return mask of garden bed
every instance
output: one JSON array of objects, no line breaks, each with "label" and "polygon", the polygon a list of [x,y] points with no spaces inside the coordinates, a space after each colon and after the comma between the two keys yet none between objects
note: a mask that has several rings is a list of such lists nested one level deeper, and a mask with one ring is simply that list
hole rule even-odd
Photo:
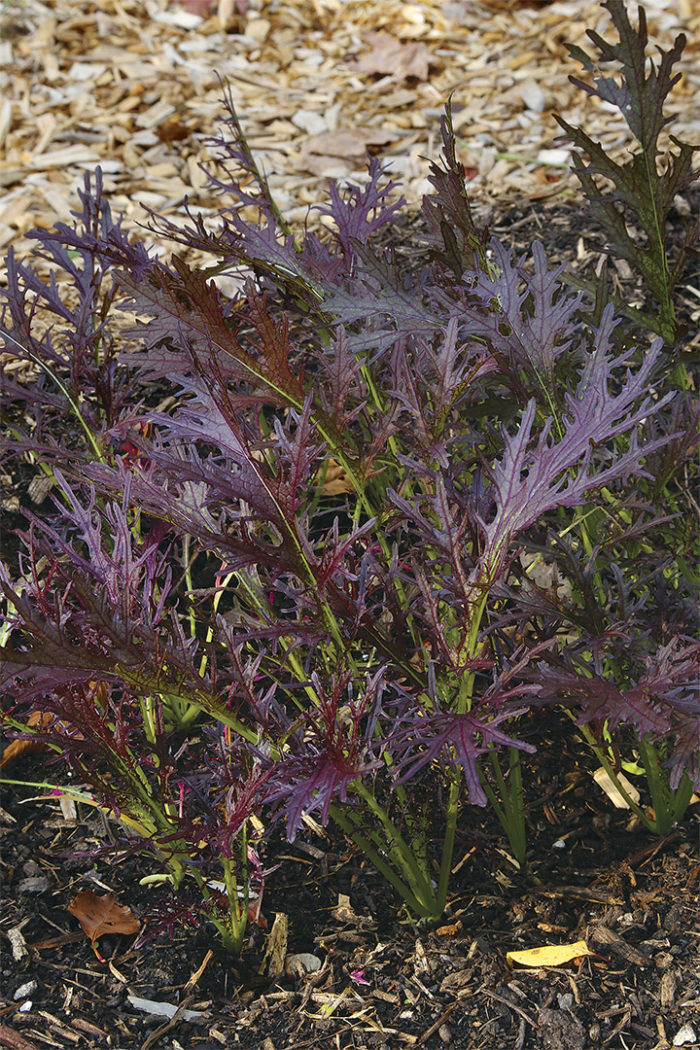
[{"label": "garden bed", "polygon": [[[153,908],[154,892],[137,884],[152,868],[132,858],[117,863],[78,856],[105,841],[105,827],[83,807],[77,825],[66,824],[57,803],[29,801],[30,789],[4,788],[1,830],[4,954],[0,1045],[16,1050],[48,1046],[201,1048],[237,1046],[257,1050],[326,1046],[349,1050],[455,1046],[463,1050],[599,1050],[667,1050],[676,1035],[700,1034],[698,805],[691,806],[682,825],[660,840],[650,837],[626,811],[617,810],[594,784],[583,752],[572,753],[571,731],[560,715],[549,714],[542,750],[526,763],[529,850],[538,884],[520,878],[506,858],[507,844],[495,819],[472,808],[461,823],[456,875],[444,924],[419,926],[409,921],[390,889],[341,835],[306,831],[294,845],[284,844],[276,830],[268,854],[281,867],[270,876],[262,910],[269,928],[277,911],[289,916],[288,952],[315,954],[323,969],[305,976],[271,978],[259,972],[268,930],[254,927],[251,947],[237,965],[202,931],[180,931],[133,948],[134,937],[104,937],[98,948],[106,961],[99,962],[67,905],[87,887],[100,896],[110,891],[139,917]],[[575,226],[578,205],[550,203],[546,208],[514,207],[492,214],[492,231],[519,252],[545,229],[552,260],[576,257],[580,266],[595,246],[596,232]],[[599,954],[553,970],[512,970],[505,960],[506,951],[583,939]],[[129,995],[196,1011],[196,1022],[151,1016],[134,1008]],[[679,289],[680,318],[691,329],[698,326],[695,299],[698,272],[691,270]],[[408,265],[415,264],[421,223],[408,222],[402,242]],[[39,781],[47,772],[37,757],[26,759],[8,775]],[[8,490],[14,505],[25,502],[33,474],[29,471]],[[14,961],[8,932],[19,929],[27,952]],[[625,297],[634,298],[635,285],[625,273],[618,275]],[[20,525],[20,515],[3,512],[5,532]],[[679,213],[671,241],[683,231]],[[32,986],[17,1000],[17,989]]]},{"label": "garden bed", "polygon": [[[465,1050],[653,1050],[700,1045],[698,805],[694,800],[681,823],[655,839],[627,809],[617,809],[592,779],[595,761],[560,708],[533,709],[517,723],[518,739],[537,742],[538,752],[522,756],[529,870],[521,873],[491,809],[461,808],[446,909],[439,920],[416,922],[363,854],[333,824],[325,830],[308,817],[294,843],[284,841],[281,822],[268,828],[258,847],[267,880],[261,915],[252,914],[241,960],[223,952],[211,926],[153,934],[159,899],[152,861],[134,851],[102,855],[118,826],[79,803],[74,814],[26,786],[5,784],[0,808],[3,960],[0,1047],[25,1050],[46,1046],[137,1048],[380,1048],[456,1046]],[[371,24],[365,5],[321,0],[299,11],[295,5],[222,4],[231,21],[226,35],[214,17],[192,21],[178,5],[92,4],[78,17],[75,5],[9,5],[8,39],[19,64],[21,96],[42,108],[35,138],[26,126],[26,105],[0,116],[7,152],[0,176],[9,193],[0,218],[0,241],[28,254],[27,228],[66,219],[78,169],[105,160],[106,196],[134,231],[145,203],[177,221],[190,188],[205,218],[215,213],[215,202],[196,174],[216,117],[210,51],[223,48],[244,127],[289,222],[320,224],[310,205],[321,199],[329,173],[362,181],[360,157],[339,154],[340,118],[363,131],[362,144],[393,158],[411,204],[426,190],[427,161],[437,153],[431,121],[452,89],[459,135],[468,124],[473,141],[460,143],[460,162],[475,194],[477,219],[518,255],[542,239],[549,265],[566,260],[575,279],[602,245],[554,154],[556,128],[545,129],[547,64],[556,61],[557,110],[572,121],[581,115],[569,101],[563,40],[582,40],[584,29],[602,24],[585,3],[478,3],[374,6]],[[20,509],[50,510],[40,473],[27,457],[8,459],[2,505],[3,557],[14,576],[18,554],[10,531],[21,523]],[[691,255],[675,289],[679,370],[698,348],[697,254]],[[382,231],[405,273],[424,270],[428,241],[425,224],[409,210]],[[141,926],[139,933],[104,933],[93,945],[78,924],[76,897],[114,894],[115,914]],[[650,23],[664,41],[697,18],[689,5],[649,4]],[[583,942],[571,959],[529,969],[508,961],[507,952]],[[433,761],[410,788],[439,814],[448,780]],[[646,292],[623,261],[612,259],[613,290],[625,305],[643,304]],[[52,778],[44,754],[28,750],[2,772],[33,783]],[[666,233],[671,255],[682,240],[686,215],[700,204],[697,185],[671,210]],[[601,125],[586,121],[586,129],[618,149],[620,125],[598,107]],[[675,476],[673,496],[689,513],[698,508],[687,471]],[[211,755],[190,727],[188,761],[204,768]],[[33,366],[5,358],[8,375],[31,382]],[[618,333],[646,346],[628,317]],[[395,32],[398,50],[391,58],[380,32]],[[117,456],[131,466],[139,449],[124,445]],[[692,139],[692,113],[673,130]],[[686,56],[687,84],[695,79],[692,46]],[[673,103],[681,113],[688,94],[681,89]],[[485,46],[500,47],[495,70]],[[94,76],[96,92],[75,90]],[[169,926],[163,897],[160,925]],[[112,123],[129,133],[109,136]]]},{"label": "garden bed", "polygon": [[[538,885],[517,876],[496,823],[473,808],[462,824],[448,913],[442,923],[420,926],[408,920],[387,885],[340,836],[305,832],[293,846],[278,841],[268,852],[280,869],[270,876],[262,911],[270,927],[278,911],[289,916],[288,953],[315,955],[322,969],[305,975],[270,977],[260,972],[267,931],[256,927],[242,963],[231,962],[202,931],[161,936],[135,951],[132,937],[110,935],[99,940],[100,963],[67,905],[88,888],[101,897],[109,892],[139,915],[153,907],[154,891],[137,885],[144,870],[133,857],[117,864],[78,857],[105,837],[93,816],[67,827],[56,803],[20,802],[30,792],[14,789],[5,795],[2,821],[3,933],[20,929],[25,953],[15,961],[6,937],[3,954],[4,1007],[0,1023],[0,1046],[20,1050],[50,1046],[144,1048],[287,1050],[325,1046],[347,1050],[399,1050],[404,1047],[528,1050],[663,1050],[700,1032],[698,805],[692,806],[684,823],[660,840],[645,834],[594,785],[582,753],[571,752],[571,731],[550,714],[542,750],[526,767],[530,853]],[[508,966],[507,951],[585,940],[595,954],[562,967],[528,970]],[[130,996],[196,1011],[194,1020],[155,1018],[134,1006]],[[36,761],[22,767],[23,776],[43,775]]]}]

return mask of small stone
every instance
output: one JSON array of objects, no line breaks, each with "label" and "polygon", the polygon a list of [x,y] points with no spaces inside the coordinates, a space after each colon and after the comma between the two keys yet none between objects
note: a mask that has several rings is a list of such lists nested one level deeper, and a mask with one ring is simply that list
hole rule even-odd
[{"label": "small stone", "polygon": [[681,1046],[697,1043],[697,1035],[692,1025],[688,1023],[683,1025],[674,1036],[672,1042],[672,1046]]},{"label": "small stone", "polygon": [[48,879],[43,876],[32,876],[19,881],[17,887],[18,893],[44,893],[48,888]]},{"label": "small stone", "polygon": [[448,1044],[452,1041],[452,1034],[450,1029],[445,1023],[439,1027],[438,1031],[438,1035],[440,1039],[443,1043]]},{"label": "small stone", "polygon": [[35,980],[31,980],[17,988],[12,998],[16,1001],[24,999],[33,994],[38,989],[38,982]]},{"label": "small stone", "polygon": [[557,149],[543,149],[539,151],[536,158],[537,162],[544,165],[557,166],[570,164],[571,155],[568,149],[561,148]]},{"label": "small stone", "polygon": [[306,975],[306,974],[320,970],[322,965],[321,959],[310,953],[299,953],[288,955],[285,960],[284,969],[286,975],[298,978]]}]

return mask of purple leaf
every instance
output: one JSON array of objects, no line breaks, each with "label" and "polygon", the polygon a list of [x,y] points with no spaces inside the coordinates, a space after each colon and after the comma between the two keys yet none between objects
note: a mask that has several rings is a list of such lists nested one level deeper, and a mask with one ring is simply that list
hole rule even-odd
[{"label": "purple leaf", "polygon": [[286,821],[287,837],[293,841],[299,828],[303,814],[318,811],[323,824],[327,823],[333,801],[345,802],[353,782],[372,774],[380,767],[381,761],[374,753],[373,734],[383,691],[383,670],[368,678],[355,699],[346,674],[334,677],[326,688],[317,675],[312,675],[312,682],[318,701],[301,716],[307,726],[303,742],[295,747],[302,753],[282,759],[277,765],[269,801],[281,802]]},{"label": "purple leaf", "polygon": [[[483,523],[486,543],[481,562],[489,579],[495,579],[511,539],[547,512],[557,507],[574,506],[583,502],[590,490],[608,484],[615,478],[644,474],[642,463],[644,456],[669,441],[672,435],[664,435],[640,448],[635,428],[650,414],[658,412],[674,395],[670,392],[657,401],[648,396],[634,406],[649,389],[649,380],[662,346],[662,339],[654,340],[636,374],[627,371],[624,382],[616,379],[618,393],[612,392],[614,371],[626,363],[633,352],[629,350],[616,359],[610,355],[610,336],[615,323],[611,307],[606,307],[596,338],[595,350],[587,356],[575,394],[567,394],[560,435],[553,436],[553,419],[548,420],[533,447],[532,432],[536,410],[535,401],[530,401],[523,414],[518,431],[513,436],[504,432],[504,454],[500,460],[487,468],[496,506],[494,518]],[[601,467],[596,463],[595,448],[630,433],[628,449],[615,457],[610,465]]]},{"label": "purple leaf", "polygon": [[344,199],[338,185],[332,181],[329,186],[330,205],[316,205],[316,209],[333,220],[335,227],[333,234],[342,248],[347,267],[352,266],[356,259],[354,242],[365,245],[373,233],[383,225],[391,221],[405,203],[403,196],[389,205],[388,199],[398,184],[391,181],[381,188],[379,184],[385,173],[379,160],[372,157],[369,166],[369,179],[365,187],[350,186]]},{"label": "purple leaf", "polygon": [[688,774],[695,789],[700,785],[700,641],[675,637],[644,658],[644,670],[622,687],[599,668],[600,661],[593,665],[583,657],[576,658],[577,669],[566,669],[540,664],[533,675],[539,687],[539,700],[546,702],[554,700],[578,708],[578,718],[581,723],[607,723],[611,729],[621,725],[631,725],[641,737],[649,736],[654,743],[669,743],[672,788],[677,787],[684,772]]},{"label": "purple leaf", "polygon": [[464,331],[484,339],[494,355],[517,376],[521,368],[539,378],[540,382],[553,383],[556,360],[570,348],[578,327],[575,318],[583,297],[581,293],[573,298],[563,294],[559,279],[566,268],[566,263],[549,270],[543,246],[538,240],[532,244],[533,272],[529,274],[523,267],[524,257],[514,266],[509,252],[495,237],[491,242],[493,261],[488,274],[480,271],[469,291],[480,299],[484,309],[477,314],[469,312]]},{"label": "purple leaf", "polygon": [[[482,718],[473,713],[460,714],[448,711],[433,715],[426,714],[403,727],[401,735],[396,734],[392,742],[401,772],[398,783],[404,783],[413,777],[428,763],[439,758],[442,752],[445,759],[452,764],[462,766],[470,803],[483,807],[489,802],[480,781],[477,763],[478,758],[496,746],[514,747],[529,752],[535,752],[533,746],[510,736],[498,728],[500,722],[514,718],[520,713],[517,709]],[[533,686],[520,688],[519,693],[532,691]],[[420,748],[417,758],[412,752]]]}]

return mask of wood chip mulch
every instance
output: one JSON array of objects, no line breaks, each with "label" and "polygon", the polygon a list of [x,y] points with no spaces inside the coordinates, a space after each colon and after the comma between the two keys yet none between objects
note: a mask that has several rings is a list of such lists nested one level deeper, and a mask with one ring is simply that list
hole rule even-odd
[{"label": "wood chip mulch", "polygon": [[[401,181],[409,203],[417,205],[427,188],[428,161],[439,149],[439,118],[450,95],[473,199],[506,203],[523,198],[533,202],[571,191],[576,184],[567,173],[568,149],[558,144],[553,110],[597,135],[609,151],[622,153],[629,140],[619,114],[589,98],[569,83],[568,76],[582,74],[564,44],[587,45],[586,29],[607,30],[609,14],[594,0],[469,0],[405,2],[398,0],[276,0],[180,0],[4,0],[0,5],[0,250],[12,243],[19,254],[28,252],[27,231],[69,219],[84,172],[101,164],[113,212],[126,214],[128,229],[145,220],[144,205],[172,218],[182,214],[186,196],[204,215],[216,215],[216,203],[201,167],[211,157],[207,142],[222,114],[220,76],[230,84],[246,134],[270,180],[280,208],[291,223],[320,221],[310,207],[325,198],[328,178],[363,181],[367,152],[380,153]],[[699,87],[700,8],[694,0],[651,0],[646,4],[651,41],[667,48],[681,30],[689,39],[681,68],[685,74],[668,111],[678,114],[677,136],[700,142]]]}]

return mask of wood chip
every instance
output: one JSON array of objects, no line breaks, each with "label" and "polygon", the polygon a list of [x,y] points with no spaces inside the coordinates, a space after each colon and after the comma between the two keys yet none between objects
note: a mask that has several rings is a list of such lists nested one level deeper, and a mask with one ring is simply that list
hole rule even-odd
[{"label": "wood chip", "polygon": [[596,945],[608,950],[632,964],[638,966],[649,966],[650,960],[647,955],[630,945],[621,937],[606,926],[598,925],[591,930],[590,937]]},{"label": "wood chip", "polygon": [[16,1031],[6,1024],[0,1023],[0,1046],[7,1048],[7,1050],[38,1050],[37,1044],[31,1041]]}]

